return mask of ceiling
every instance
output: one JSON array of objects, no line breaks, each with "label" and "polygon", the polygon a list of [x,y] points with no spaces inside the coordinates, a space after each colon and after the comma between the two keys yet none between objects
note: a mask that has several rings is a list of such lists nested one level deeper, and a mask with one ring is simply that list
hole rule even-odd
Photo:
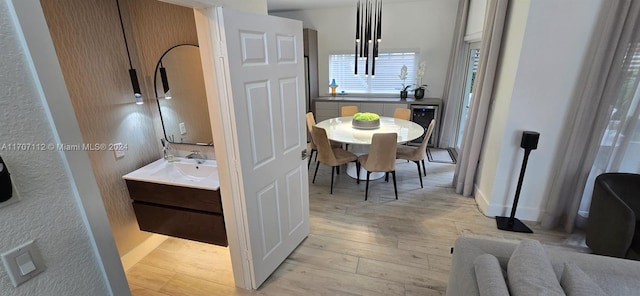
[{"label": "ceiling", "polygon": [[[347,6],[350,7],[355,7],[357,0],[267,0],[268,11],[284,11],[291,10],[314,9],[320,8],[341,7]],[[383,3],[389,3],[404,2],[417,1],[415,0],[383,0]]]}]

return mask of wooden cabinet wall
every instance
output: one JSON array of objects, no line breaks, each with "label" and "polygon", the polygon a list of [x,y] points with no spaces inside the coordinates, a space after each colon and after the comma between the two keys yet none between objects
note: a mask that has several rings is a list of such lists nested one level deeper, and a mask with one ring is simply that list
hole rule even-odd
[{"label": "wooden cabinet wall", "polygon": [[137,221],[141,230],[213,244],[224,246],[228,245],[219,191],[208,190],[160,184],[130,180],[126,180],[127,185],[130,195],[133,200],[133,206]]},{"label": "wooden cabinet wall", "polygon": [[308,80],[306,82],[308,85],[308,91],[306,101],[307,107],[306,111],[314,111],[313,108],[312,100],[319,97],[318,62],[318,44],[317,31],[312,29],[303,29],[304,56],[307,57]]}]

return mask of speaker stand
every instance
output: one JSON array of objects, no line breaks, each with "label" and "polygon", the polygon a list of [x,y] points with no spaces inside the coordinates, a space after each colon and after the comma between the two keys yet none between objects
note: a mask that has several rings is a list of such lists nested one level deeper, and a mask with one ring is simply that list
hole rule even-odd
[{"label": "speaker stand", "polygon": [[[533,233],[533,231],[517,218],[503,217],[496,217],[497,227],[498,229],[508,231],[527,233]],[[512,223],[510,223],[511,218],[512,219],[513,219]]]},{"label": "speaker stand", "polygon": [[532,149],[530,148],[525,148],[525,152],[520,173],[512,208],[510,217],[496,217],[497,228],[501,230],[517,232],[528,233],[533,233],[533,231],[518,219],[515,216],[521,190],[523,180],[525,173],[529,155]]}]

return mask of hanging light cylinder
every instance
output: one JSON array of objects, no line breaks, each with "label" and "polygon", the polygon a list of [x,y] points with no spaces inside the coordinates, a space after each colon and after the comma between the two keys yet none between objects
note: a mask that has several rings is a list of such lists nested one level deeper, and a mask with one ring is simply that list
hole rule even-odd
[{"label": "hanging light cylinder", "polygon": [[358,66],[359,60],[364,60],[364,72],[366,78],[370,71],[373,78],[375,75],[375,62],[378,57],[379,44],[382,40],[381,36],[382,4],[382,0],[358,0],[356,7],[355,51],[355,56],[354,75],[358,76],[360,70]]},{"label": "hanging light cylinder", "polygon": [[117,8],[121,27],[129,64],[130,65],[129,74],[131,82],[134,95],[135,103],[140,105],[144,103],[136,70],[133,68],[127,40],[123,23],[120,6],[118,0],[116,0]]},{"label": "hanging light cylinder", "polygon": [[166,68],[163,67],[162,62],[160,65],[159,71],[160,71],[162,86],[163,86],[164,98],[167,99],[172,99],[172,97],[169,86],[167,73],[166,72]]}]

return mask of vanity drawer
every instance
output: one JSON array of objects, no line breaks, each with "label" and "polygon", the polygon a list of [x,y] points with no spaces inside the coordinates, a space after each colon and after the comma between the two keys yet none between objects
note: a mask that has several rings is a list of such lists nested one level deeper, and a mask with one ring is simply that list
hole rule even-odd
[{"label": "vanity drawer", "polygon": [[133,206],[138,223],[141,230],[187,239],[224,246],[228,246],[224,220],[222,215],[193,210],[182,209],[134,201]]},{"label": "vanity drawer", "polygon": [[139,201],[156,204],[215,213],[222,213],[222,208],[219,191],[201,189],[168,185],[138,181],[126,180],[126,182],[130,196],[135,201]]}]

